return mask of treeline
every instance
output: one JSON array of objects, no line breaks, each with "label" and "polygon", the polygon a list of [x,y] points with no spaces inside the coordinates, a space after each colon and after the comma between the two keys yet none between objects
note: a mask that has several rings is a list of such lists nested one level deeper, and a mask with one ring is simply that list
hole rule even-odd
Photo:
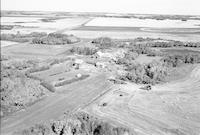
[{"label": "treeline", "polygon": [[11,41],[16,42],[25,43],[23,42],[28,42],[32,40],[32,38],[41,37],[43,37],[47,35],[47,34],[43,32],[39,33],[41,32],[33,32],[29,34],[19,34],[21,33],[13,34],[3,34],[5,33],[1,34],[1,40]]},{"label": "treeline", "polygon": [[80,39],[73,35],[60,34],[56,33],[52,33],[48,34],[44,32],[33,32],[29,34],[19,34],[21,33],[14,34],[1,34],[1,40],[4,40],[18,42],[22,43],[27,42],[32,42],[34,44],[42,44],[55,45],[59,45],[70,44],[75,43],[80,41]]},{"label": "treeline", "polygon": [[24,129],[26,130],[16,132],[15,135],[39,135],[37,134],[47,135],[51,134],[52,135],[97,135],[133,135],[136,133],[124,127],[115,126],[107,122],[102,120],[83,112],[76,112],[78,113],[68,115],[63,118],[64,119],[56,120],[47,125],[42,124],[38,124],[28,129]]},{"label": "treeline", "polygon": [[[159,47],[163,48],[174,47],[200,47],[200,42],[187,42],[172,40],[168,40],[160,38],[148,38],[150,37],[145,38],[141,37],[138,37],[132,40],[121,41],[122,44],[121,47],[125,47],[132,46],[136,45],[141,44],[145,46],[152,47]],[[127,42],[130,44],[126,45],[128,44],[123,44],[123,42]],[[120,43],[119,41],[118,45]]]},{"label": "treeline", "polygon": [[139,37],[132,40],[126,39],[128,40],[114,40],[108,37],[98,37],[100,38],[93,39],[92,42],[94,44],[101,49],[107,49],[112,47],[129,48],[135,46],[139,46],[141,51],[142,48],[141,47],[145,48],[144,49],[148,47],[150,48],[151,47],[170,48],[168,47],[193,47],[195,48],[200,47],[200,42],[186,42],[171,40],[166,40],[159,38],[148,38]]},{"label": "treeline", "polygon": [[163,48],[174,47],[193,47],[197,48],[195,47],[200,47],[200,42],[185,42],[173,40],[166,40],[159,38],[149,38],[137,37],[139,38],[135,38],[133,41],[129,41],[132,43],[130,44],[135,44],[137,42],[143,42],[142,44],[149,47],[159,47]]},{"label": "treeline", "polygon": [[167,42],[152,42],[146,43],[147,46],[154,47],[160,47],[164,48],[173,47],[196,47],[194,48],[200,47],[200,42],[188,42],[174,41],[171,41]]},{"label": "treeline", "polygon": [[41,44],[54,45],[58,45],[71,44],[76,43],[80,41],[80,39],[73,35],[69,35],[56,33],[51,33],[46,36],[33,38],[32,41],[33,44]]},{"label": "treeline", "polygon": [[184,53],[182,54],[178,54],[166,56],[161,60],[166,63],[168,64],[166,65],[169,65],[173,67],[177,67],[183,64],[191,64],[200,63],[200,54],[194,54],[190,53],[184,54]]}]

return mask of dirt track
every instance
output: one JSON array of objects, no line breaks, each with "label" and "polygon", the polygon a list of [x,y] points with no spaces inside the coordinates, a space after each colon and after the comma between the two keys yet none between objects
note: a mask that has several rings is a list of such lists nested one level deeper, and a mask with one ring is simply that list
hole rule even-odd
[{"label": "dirt track", "polygon": [[99,95],[106,90],[109,90],[111,86],[109,82],[106,79],[106,75],[104,74],[100,74],[102,75],[97,75],[90,77],[87,79],[76,83],[76,82],[67,86],[65,90],[58,90],[58,92],[50,95],[43,100],[26,109],[26,111],[22,111],[17,113],[16,114],[5,119],[2,119],[1,128],[1,133],[4,134],[10,134],[14,131],[32,126],[34,124],[42,122],[48,122],[52,119],[55,119],[62,115],[63,115],[64,112],[69,111],[75,111],[75,110],[91,101],[94,98]]},{"label": "dirt track", "polygon": [[[85,110],[86,111],[100,117],[105,118],[110,121],[115,123],[119,123],[132,128],[136,132],[140,135],[190,135],[199,135],[200,131],[200,65],[198,65],[191,73],[189,76],[178,81],[153,87],[152,91],[145,91],[138,88],[142,87],[140,85],[132,84],[121,86],[114,90],[109,92],[108,94],[101,98],[96,102],[87,107]],[[107,103],[107,105],[103,107],[103,103]]]}]

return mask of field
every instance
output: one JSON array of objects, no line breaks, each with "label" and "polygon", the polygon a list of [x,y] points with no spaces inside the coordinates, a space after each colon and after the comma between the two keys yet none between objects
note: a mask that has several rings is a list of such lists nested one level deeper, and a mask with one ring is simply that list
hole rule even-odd
[{"label": "field", "polygon": [[106,26],[123,27],[145,27],[150,28],[148,27],[159,28],[200,28],[196,25],[200,24],[198,20],[190,20],[186,22],[179,20],[164,20],[146,19],[138,19],[132,18],[134,19],[126,18],[96,18],[84,25],[87,26]]},{"label": "field", "polygon": [[[2,25],[19,25],[22,27],[17,26],[15,27],[11,30],[10,31],[6,30],[2,30],[2,32],[7,33],[16,33],[18,32],[23,33],[40,32],[46,32],[48,33],[58,31],[65,29],[71,29],[73,28],[81,25],[89,20],[89,18],[74,18],[70,17],[60,18],[55,18],[55,20],[47,22],[42,21],[41,19],[48,19],[50,18],[42,17],[44,18],[28,17],[2,17]],[[54,19],[53,17],[49,19]]]},{"label": "field", "polygon": [[[168,135],[199,135],[200,131],[200,51],[200,34],[199,20],[198,16],[142,15],[95,13],[39,12],[20,12],[4,11],[1,22],[5,26],[1,33],[5,40],[1,40],[1,135],[23,134],[27,135],[40,134],[72,134],[76,133],[92,135],[102,134],[109,135]],[[45,127],[48,126],[48,133]]]},{"label": "field", "polygon": [[1,39],[1,46],[3,47],[12,45],[17,44],[16,42],[6,41],[2,41]]},{"label": "field", "polygon": [[[112,122],[116,121],[133,129],[139,134],[152,134],[156,135],[165,134],[179,135],[177,134],[185,135],[192,134],[197,135],[200,131],[199,121],[200,111],[198,106],[200,105],[199,98],[199,92],[200,82],[199,77],[200,69],[199,65],[194,68],[192,72],[185,77],[178,81],[153,87],[151,92],[147,92],[140,89],[143,86],[130,84],[126,85],[120,85],[118,86],[103,97],[97,100],[97,101],[86,108],[85,111],[106,119]],[[106,107],[102,105],[106,103]]]}]

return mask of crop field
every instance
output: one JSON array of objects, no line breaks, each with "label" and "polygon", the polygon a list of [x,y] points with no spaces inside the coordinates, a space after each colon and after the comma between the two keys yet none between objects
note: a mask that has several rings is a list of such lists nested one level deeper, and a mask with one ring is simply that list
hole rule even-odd
[{"label": "crop field", "polygon": [[143,27],[164,28],[200,28],[196,25],[200,24],[198,20],[190,20],[185,22],[180,20],[164,20],[146,19],[139,19],[131,18],[133,19],[127,18],[95,18],[87,23],[86,26],[112,26],[121,27]]},{"label": "crop field", "polygon": [[[91,28],[87,29],[89,27],[84,28],[80,27],[80,31],[79,28],[75,28],[73,31],[73,29],[69,31],[63,32],[67,34],[69,32],[80,37],[85,38],[97,38],[102,36],[103,37],[108,37],[120,39],[131,39],[139,37],[143,37],[148,38],[146,37],[154,38],[158,38],[169,39],[183,41],[190,41],[199,42],[200,37],[198,33],[194,34],[183,34],[185,33],[179,34],[173,34],[162,32],[154,32],[138,31],[140,32],[133,30],[134,31],[126,30],[121,30],[123,31],[117,30],[109,30],[109,28],[105,28],[99,27],[101,28],[95,26],[95,28],[92,28],[92,31]],[[85,30],[82,30],[83,29]]]},{"label": "crop field", "polygon": [[1,129],[0,134],[5,135],[95,135],[199,135],[200,130],[200,35],[199,16],[154,15],[94,13],[89,13],[26,11],[2,11],[1,42],[1,109],[0,107]]},{"label": "crop field", "polygon": [[193,20],[185,22],[184,22],[180,20],[165,20],[145,19],[146,20],[132,18],[134,19],[124,18],[94,18],[83,25],[79,27],[77,27],[71,30],[72,33],[79,36],[79,37],[88,38],[92,38],[90,37],[96,38],[102,36],[108,36],[112,38],[129,39],[139,37],[146,37],[157,38],[172,39],[176,40],[177,39],[183,41],[199,41],[200,37],[199,36],[200,30],[198,24],[199,24],[199,20]]},{"label": "crop field", "polygon": [[[23,33],[40,32],[47,32],[47,33],[59,31],[63,29],[67,29],[65,30],[71,29],[75,27],[80,26],[89,20],[89,18],[70,18],[72,17],[66,18],[56,19],[52,21],[46,22],[42,21],[42,19],[48,19],[50,18],[45,17],[41,18],[31,17],[2,17],[2,25],[6,24],[7,25],[19,25],[18,27],[12,28],[14,29],[7,31],[9,30],[3,30],[4,33],[16,33],[18,32]],[[50,19],[53,18],[54,19],[52,16]],[[19,27],[20,26],[22,27]]]}]

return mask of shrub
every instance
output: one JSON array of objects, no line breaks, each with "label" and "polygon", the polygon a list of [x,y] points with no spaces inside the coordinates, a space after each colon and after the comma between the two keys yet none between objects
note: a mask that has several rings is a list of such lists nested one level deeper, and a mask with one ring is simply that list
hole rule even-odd
[{"label": "shrub", "polygon": [[139,54],[149,54],[153,52],[155,50],[149,49],[151,48],[147,46],[142,44],[137,44],[137,45],[130,47],[129,50],[131,52],[135,52]]},{"label": "shrub", "polygon": [[111,38],[107,37],[99,37],[101,38],[97,38],[92,41],[92,43],[96,44],[98,48],[99,47],[101,49],[105,49],[109,48],[113,46],[113,42]]},{"label": "shrub", "polygon": [[200,47],[200,43],[198,42],[185,42],[170,40],[172,41],[163,42],[159,41],[158,43],[158,41],[154,42],[149,42],[151,43],[147,42],[146,44],[147,46],[154,47],[168,48],[169,47]]}]

